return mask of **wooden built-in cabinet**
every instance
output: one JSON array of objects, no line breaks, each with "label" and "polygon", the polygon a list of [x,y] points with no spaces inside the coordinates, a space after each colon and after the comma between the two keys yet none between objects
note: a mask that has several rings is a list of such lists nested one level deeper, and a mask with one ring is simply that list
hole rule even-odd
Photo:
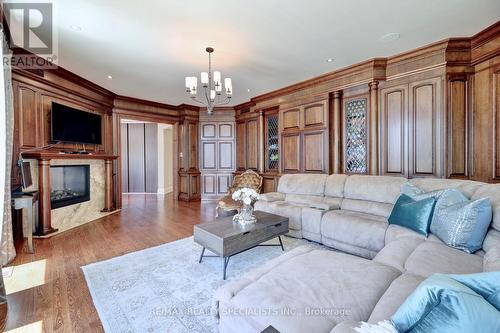
[{"label": "wooden built-in cabinet", "polygon": [[261,137],[259,121],[259,114],[250,114],[249,117],[236,121],[237,166],[237,171],[241,171],[250,170],[259,171],[260,154],[259,147]]},{"label": "wooden built-in cabinet", "polygon": [[236,169],[235,142],[235,132],[234,111],[229,110],[219,111],[217,115],[210,116],[204,112],[200,114],[200,161],[201,183],[201,198],[209,200],[219,198],[227,194],[232,183],[233,173]]},{"label": "wooden built-in cabinet", "polygon": [[445,149],[443,140],[444,136],[444,112],[442,82],[441,76],[402,84],[387,84],[381,89],[380,108],[380,157],[381,173],[388,175],[397,175],[409,177],[442,177],[444,174],[443,170]]},{"label": "wooden built-in cabinet", "polygon": [[178,197],[180,200],[189,201],[198,200],[201,198],[200,185],[200,174],[198,162],[198,145],[199,141],[198,124],[198,119],[193,117],[186,117],[179,125],[178,151],[179,153],[179,180]]}]

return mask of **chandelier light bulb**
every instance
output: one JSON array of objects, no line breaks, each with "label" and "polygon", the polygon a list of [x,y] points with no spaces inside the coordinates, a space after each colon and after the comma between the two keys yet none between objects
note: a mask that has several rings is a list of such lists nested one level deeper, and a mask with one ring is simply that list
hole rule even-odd
[{"label": "chandelier light bulb", "polygon": [[192,86],[191,81],[192,77],[185,77],[185,86],[187,89],[188,92]]},{"label": "chandelier light bulb", "polygon": [[225,88],[227,96],[228,95],[232,95],[232,83],[231,78],[225,78],[224,83]]},{"label": "chandelier light bulb", "polygon": [[201,72],[201,82],[204,86],[208,85],[209,81],[209,77],[208,72]]},{"label": "chandelier light bulb", "polygon": [[221,80],[221,72],[219,71],[214,71],[213,74],[214,83],[217,85],[218,83],[220,86]]},{"label": "chandelier light bulb", "polygon": [[215,90],[211,90],[210,93],[210,98],[213,102],[215,100],[216,92]]}]

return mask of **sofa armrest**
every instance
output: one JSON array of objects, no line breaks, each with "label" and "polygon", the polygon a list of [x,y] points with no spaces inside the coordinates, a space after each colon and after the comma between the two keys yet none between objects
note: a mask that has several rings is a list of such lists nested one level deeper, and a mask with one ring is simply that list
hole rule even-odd
[{"label": "sofa armrest", "polygon": [[266,201],[266,202],[281,201],[285,199],[285,195],[284,193],[276,192],[268,192],[270,193],[261,194],[259,200]]},{"label": "sofa armrest", "polygon": [[308,207],[322,210],[335,210],[340,209],[340,208],[339,204],[334,203],[330,203],[319,202],[315,203],[310,203]]}]

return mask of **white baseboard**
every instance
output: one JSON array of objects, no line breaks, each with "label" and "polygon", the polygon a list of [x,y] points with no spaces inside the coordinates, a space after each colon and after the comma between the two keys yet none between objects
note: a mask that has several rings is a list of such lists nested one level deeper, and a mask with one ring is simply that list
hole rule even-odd
[{"label": "white baseboard", "polygon": [[157,193],[160,194],[167,194],[171,192],[173,192],[173,186],[169,186],[171,187],[162,188],[158,188],[158,189]]}]

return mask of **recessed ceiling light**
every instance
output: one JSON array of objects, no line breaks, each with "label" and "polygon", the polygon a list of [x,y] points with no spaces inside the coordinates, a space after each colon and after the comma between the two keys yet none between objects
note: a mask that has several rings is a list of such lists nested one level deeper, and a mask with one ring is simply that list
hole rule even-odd
[{"label": "recessed ceiling light", "polygon": [[332,58],[328,58],[326,61],[329,63],[333,62],[335,60]]},{"label": "recessed ceiling light", "polygon": [[82,27],[80,26],[75,25],[71,25],[70,28],[75,31],[81,31],[82,29]]},{"label": "recessed ceiling light", "polygon": [[247,92],[251,92],[251,89],[247,89]]},{"label": "recessed ceiling light", "polygon": [[398,40],[400,38],[400,34],[398,33],[390,33],[383,35],[380,39],[381,41],[386,42],[390,42]]},{"label": "recessed ceiling light", "polygon": [[112,75],[108,75],[107,78],[111,80],[112,78],[113,80],[113,76]]}]

